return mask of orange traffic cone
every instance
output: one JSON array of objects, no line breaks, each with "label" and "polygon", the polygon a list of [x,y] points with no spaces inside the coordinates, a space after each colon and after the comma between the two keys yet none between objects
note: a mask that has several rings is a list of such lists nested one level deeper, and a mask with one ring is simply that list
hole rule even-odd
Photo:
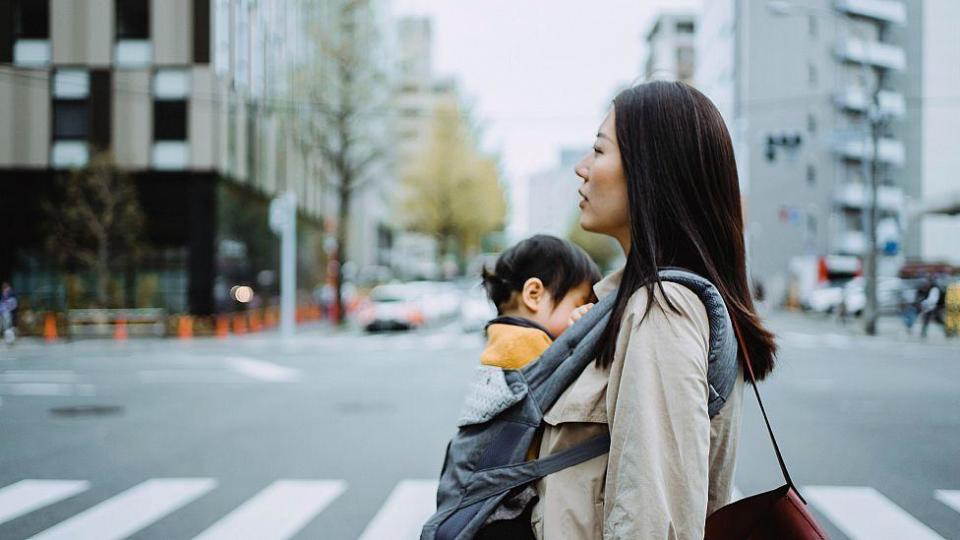
[{"label": "orange traffic cone", "polygon": [[115,325],[114,335],[114,339],[120,341],[126,340],[128,336],[126,320],[121,318],[116,320]]},{"label": "orange traffic cone", "polygon": [[264,315],[264,323],[265,327],[270,328],[274,327],[276,324],[276,316],[274,312],[273,308],[266,308]]},{"label": "orange traffic cone", "polygon": [[193,336],[193,322],[191,317],[187,315],[181,315],[178,319],[178,339],[191,339]]},{"label": "orange traffic cone", "polygon": [[49,343],[54,342],[58,339],[57,331],[56,318],[52,312],[48,312],[45,317],[44,326],[44,333],[43,333],[45,341]]},{"label": "orange traffic cone", "polygon": [[234,315],[233,322],[233,330],[235,334],[241,335],[247,333],[247,326],[245,316],[243,313],[238,313]]},{"label": "orange traffic cone", "polygon": [[216,337],[222,339],[227,337],[229,332],[228,321],[227,316],[223,314],[217,315],[216,326]]},{"label": "orange traffic cone", "polygon": [[259,311],[254,310],[250,312],[250,331],[255,332],[261,331],[263,327],[260,316]]}]

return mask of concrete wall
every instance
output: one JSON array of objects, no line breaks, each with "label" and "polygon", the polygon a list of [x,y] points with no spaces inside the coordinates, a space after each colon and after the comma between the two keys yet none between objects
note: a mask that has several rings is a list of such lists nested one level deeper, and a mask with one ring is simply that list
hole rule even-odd
[{"label": "concrete wall", "polygon": [[[954,0],[926,0],[923,4],[922,18],[923,30],[923,105],[921,113],[923,135],[922,158],[922,196],[924,200],[934,200],[948,194],[960,192],[960,110],[954,97],[960,85],[960,41],[957,37],[957,22],[960,18],[960,4]],[[932,216],[923,219],[921,227],[921,254],[925,260],[950,260],[960,264],[960,217]]]},{"label": "concrete wall", "polygon": [[57,0],[50,2],[50,30],[53,64],[82,64],[94,67],[105,67],[111,65],[115,31],[114,0]]},{"label": "concrete wall", "polygon": [[23,167],[44,167],[48,166],[51,134],[50,97],[50,81],[47,72],[37,71],[26,72],[5,67],[0,67],[0,110],[4,111],[4,119],[0,124],[0,166]]},{"label": "concrete wall", "polygon": [[196,66],[191,70],[191,96],[188,103],[188,134],[190,146],[190,168],[197,170],[212,170],[216,167],[215,154],[219,147],[219,124],[216,117],[219,108],[215,99],[215,79],[210,65]]},{"label": "concrete wall", "polygon": [[151,72],[147,70],[114,70],[113,75],[114,82],[113,97],[113,113],[112,146],[115,160],[119,166],[135,170],[149,168],[153,128],[153,115],[151,83]]},{"label": "concrete wall", "polygon": [[150,10],[151,38],[154,49],[154,64],[161,66],[180,66],[192,63],[193,41],[193,23],[192,0],[152,0]]}]

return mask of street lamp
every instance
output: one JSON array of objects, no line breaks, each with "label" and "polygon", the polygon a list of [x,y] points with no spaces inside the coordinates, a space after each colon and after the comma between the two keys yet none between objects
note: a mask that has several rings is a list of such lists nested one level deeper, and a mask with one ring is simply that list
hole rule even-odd
[{"label": "street lamp", "polygon": [[[878,314],[877,285],[877,269],[878,263],[877,238],[879,173],[878,153],[879,139],[887,120],[879,105],[882,77],[878,73],[870,93],[871,99],[866,108],[866,117],[869,127],[867,134],[869,138],[870,158],[863,160],[864,178],[868,180],[869,201],[863,210],[865,231],[867,235],[866,252],[864,260],[865,290],[866,304],[864,310],[865,333],[875,336]],[[801,5],[788,0],[768,0],[767,9],[776,16],[789,16],[804,13],[837,17],[840,21],[844,20],[840,13],[833,9]],[[858,62],[864,75],[864,84],[870,84],[872,69],[863,54]],[[858,35],[865,47],[868,41],[853,27],[848,27]]]}]

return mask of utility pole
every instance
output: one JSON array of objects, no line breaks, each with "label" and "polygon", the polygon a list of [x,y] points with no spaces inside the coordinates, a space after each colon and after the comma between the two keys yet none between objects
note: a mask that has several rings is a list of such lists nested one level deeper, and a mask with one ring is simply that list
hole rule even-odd
[{"label": "utility pole", "polygon": [[295,332],[296,280],[296,220],[297,206],[295,194],[290,190],[272,200],[270,207],[270,225],[272,230],[281,237],[281,285],[280,335],[287,340],[293,337]]}]

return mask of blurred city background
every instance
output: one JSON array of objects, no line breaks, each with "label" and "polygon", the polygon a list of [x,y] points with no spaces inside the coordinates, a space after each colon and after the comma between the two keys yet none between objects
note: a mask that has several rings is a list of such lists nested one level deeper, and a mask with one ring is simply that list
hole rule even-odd
[{"label": "blurred city background", "polygon": [[[5,344],[0,350],[0,532],[1,538],[413,538],[433,508],[436,480],[469,374],[479,360],[484,324],[496,314],[479,285],[480,270],[511,244],[536,232],[566,237],[582,245],[606,272],[623,263],[616,243],[578,228],[576,164],[587,151],[614,95],[631,84],[656,79],[688,81],[714,100],[733,138],[741,181],[752,287],[762,314],[780,338],[780,368],[763,388],[792,472],[815,512],[836,538],[960,538],[960,129],[960,2],[953,0],[488,0],[0,0],[0,326]],[[746,401],[736,497],[774,488],[781,482],[754,403]]]}]

